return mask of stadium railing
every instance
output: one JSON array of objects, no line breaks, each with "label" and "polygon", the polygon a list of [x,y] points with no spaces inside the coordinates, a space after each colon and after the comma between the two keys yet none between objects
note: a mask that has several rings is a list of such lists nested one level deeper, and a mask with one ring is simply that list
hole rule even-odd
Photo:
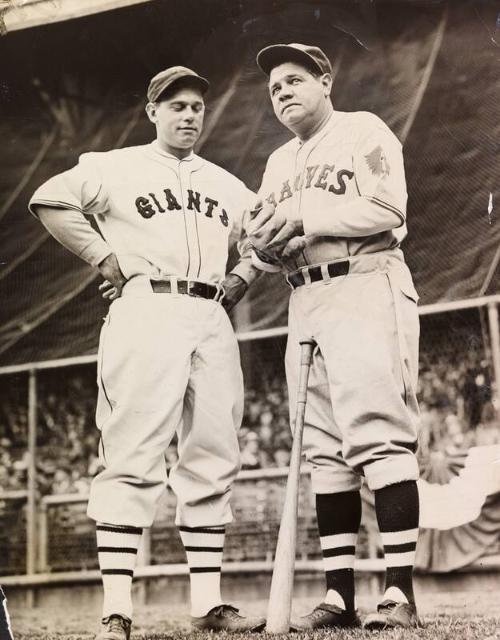
[{"label": "stadium railing", "polygon": [[[232,501],[234,521],[228,526],[224,554],[225,570],[235,570],[270,567],[273,561],[288,471],[287,467],[263,470],[241,471],[234,485]],[[94,523],[86,515],[87,495],[48,495],[41,499],[37,519],[37,551],[36,574],[55,576],[75,572],[93,573],[98,570]],[[161,499],[153,527],[145,531],[138,559],[138,575],[149,575],[158,568],[161,574],[186,573],[185,554],[175,521],[176,498],[168,488]],[[309,470],[304,467],[302,474],[299,503],[297,562],[312,568],[321,561],[321,555]],[[0,575],[26,574],[25,550],[26,540],[17,536],[17,543],[12,547],[9,530],[3,529],[3,549],[9,549],[9,564],[0,563]],[[12,509],[11,532],[23,530],[26,492],[18,492],[10,499],[24,502],[21,508]],[[365,558],[376,551],[369,541],[369,533],[363,528],[358,556]]]},{"label": "stadium railing", "polygon": [[[31,363],[0,368],[0,375],[28,372],[28,440],[29,462],[27,491],[14,495],[0,493],[1,514],[4,546],[0,558],[0,575],[30,575],[70,571],[93,570],[96,566],[95,543],[88,530],[89,524],[84,513],[86,498],[74,495],[39,498],[37,492],[36,465],[37,403],[37,375],[42,370],[95,362],[95,355],[49,362]],[[283,492],[286,470],[270,470],[265,472],[243,472],[235,487],[235,522],[228,530],[227,565],[234,567],[240,563],[271,563],[278,526],[279,501],[275,498]],[[422,306],[419,310],[421,316],[433,316],[466,310],[484,312],[481,323],[483,349],[488,348],[494,391],[498,389],[500,377],[500,338],[498,308],[499,296],[487,296],[470,300]],[[160,508],[158,521],[145,538],[142,560],[148,567],[165,566],[165,560],[173,561],[181,558],[181,546],[173,526],[172,500],[167,497],[165,504]],[[312,505],[306,501],[301,507],[299,526],[298,561],[319,562],[317,536],[311,535],[316,523]],[[240,343],[286,335],[285,326],[267,330],[238,334]],[[367,534],[363,555],[373,557],[376,552],[376,545]],[[64,538],[57,530],[63,530],[74,546],[58,554],[54,549],[64,549]],[[245,508],[253,516],[243,522],[238,512]],[[237,495],[246,506],[239,507]],[[251,488],[247,490],[245,483],[250,483]],[[9,536],[9,529],[16,534]]]}]

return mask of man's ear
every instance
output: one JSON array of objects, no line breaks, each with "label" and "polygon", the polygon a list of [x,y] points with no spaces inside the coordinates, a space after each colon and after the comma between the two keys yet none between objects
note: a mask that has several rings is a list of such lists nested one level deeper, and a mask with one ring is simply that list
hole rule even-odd
[{"label": "man's ear", "polygon": [[152,123],[156,124],[157,120],[156,109],[157,111],[157,105],[156,103],[148,102],[146,105],[145,110],[149,119]]},{"label": "man's ear", "polygon": [[329,97],[332,89],[333,81],[331,74],[327,73],[322,76],[321,75],[320,81],[322,84],[324,88],[324,95]]}]

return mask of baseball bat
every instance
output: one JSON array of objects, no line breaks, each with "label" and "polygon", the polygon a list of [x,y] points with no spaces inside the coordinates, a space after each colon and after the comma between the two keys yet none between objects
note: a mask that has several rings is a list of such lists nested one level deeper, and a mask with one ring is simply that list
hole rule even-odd
[{"label": "baseball bat", "polygon": [[267,616],[266,631],[270,633],[289,633],[294,575],[296,547],[301,454],[308,381],[315,341],[310,340],[301,342],[301,357],[298,388],[296,404],[296,415],[288,477],[286,486],[285,499],[281,519],[275,556]]}]

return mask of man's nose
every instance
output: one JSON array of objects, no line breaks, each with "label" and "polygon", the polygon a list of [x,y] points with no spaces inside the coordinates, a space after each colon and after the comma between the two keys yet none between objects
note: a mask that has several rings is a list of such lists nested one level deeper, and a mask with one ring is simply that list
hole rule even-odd
[{"label": "man's nose", "polygon": [[291,87],[285,86],[281,91],[279,96],[279,100],[282,102],[292,97],[293,93]]}]

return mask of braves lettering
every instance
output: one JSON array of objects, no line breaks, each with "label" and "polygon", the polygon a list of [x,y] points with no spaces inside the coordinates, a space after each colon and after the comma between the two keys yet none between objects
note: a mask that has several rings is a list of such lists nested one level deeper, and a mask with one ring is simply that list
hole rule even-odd
[{"label": "braves lettering", "polygon": [[[170,189],[166,188],[163,191],[163,197],[151,192],[146,196],[138,196],[135,200],[135,205],[138,212],[143,218],[148,219],[158,213],[165,213],[168,211],[180,211],[182,208],[177,199]],[[204,215],[209,218],[213,218],[216,210],[219,205],[219,201],[208,196],[204,197],[198,192],[188,188],[186,197],[187,205],[187,210]],[[218,216],[217,216],[223,226],[227,227],[229,223],[229,218],[225,209],[221,208]]]},{"label": "braves lettering", "polygon": [[[335,165],[324,164],[320,170],[320,165],[307,166],[305,172],[296,176],[293,183],[293,191],[297,192],[303,189],[318,188],[329,192],[336,195],[342,195],[346,193],[347,187],[346,182],[350,180],[354,177],[354,172],[346,169],[339,170],[335,175],[335,179],[329,183],[329,179],[332,175],[335,169]],[[279,194],[278,200],[279,204],[293,195],[292,189],[290,185],[290,180],[285,180],[282,185],[281,190],[276,192]],[[266,196],[266,201],[276,206],[277,202],[275,191]]]}]

